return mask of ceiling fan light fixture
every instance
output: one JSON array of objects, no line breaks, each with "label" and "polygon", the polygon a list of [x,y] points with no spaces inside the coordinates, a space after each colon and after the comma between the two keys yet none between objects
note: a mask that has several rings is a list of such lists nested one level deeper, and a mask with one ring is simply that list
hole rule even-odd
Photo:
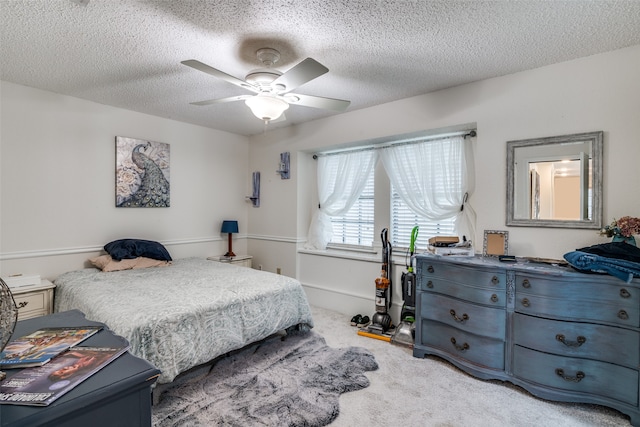
[{"label": "ceiling fan light fixture", "polygon": [[289,108],[289,104],[283,100],[268,94],[259,94],[259,95],[246,99],[245,103],[256,117],[266,122],[278,119],[285,110]]}]

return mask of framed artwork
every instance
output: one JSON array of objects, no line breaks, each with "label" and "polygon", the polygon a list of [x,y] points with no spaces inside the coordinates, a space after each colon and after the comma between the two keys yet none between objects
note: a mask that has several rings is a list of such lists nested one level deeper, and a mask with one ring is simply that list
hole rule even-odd
[{"label": "framed artwork", "polygon": [[147,207],[170,207],[170,144],[117,136],[116,141],[116,207],[130,208]]},{"label": "framed artwork", "polygon": [[483,256],[492,256],[497,257],[501,255],[508,255],[508,231],[489,230],[485,230],[484,233],[483,252]]}]

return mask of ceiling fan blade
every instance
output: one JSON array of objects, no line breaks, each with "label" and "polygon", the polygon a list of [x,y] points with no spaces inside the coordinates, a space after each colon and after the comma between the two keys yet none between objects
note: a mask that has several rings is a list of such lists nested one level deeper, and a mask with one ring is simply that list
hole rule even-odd
[{"label": "ceiling fan blade", "polygon": [[[285,99],[291,104],[324,109],[342,112],[350,105],[350,101],[330,98],[288,93]],[[293,99],[298,98],[298,101]]]},{"label": "ceiling fan blade", "polygon": [[189,103],[192,105],[195,105],[202,106],[223,103],[237,101],[245,100],[249,98],[253,97],[253,95],[238,95],[240,96],[235,96],[231,97],[215,99],[196,102]]},{"label": "ceiling fan blade", "polygon": [[307,58],[284,73],[271,84],[273,85],[282,84],[286,87],[285,92],[288,92],[324,74],[329,71],[328,68],[311,58]]},{"label": "ceiling fan blade", "polygon": [[250,90],[254,92],[259,92],[259,89],[250,84],[243,80],[237,78],[214,68],[208,65],[196,60],[189,60],[181,61],[182,64],[206,73],[240,87]]}]

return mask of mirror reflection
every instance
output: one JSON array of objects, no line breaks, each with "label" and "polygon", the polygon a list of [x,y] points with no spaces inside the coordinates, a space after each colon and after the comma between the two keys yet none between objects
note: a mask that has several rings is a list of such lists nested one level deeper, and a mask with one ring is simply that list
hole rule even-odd
[{"label": "mirror reflection", "polygon": [[595,132],[555,137],[507,142],[508,178],[508,205],[507,225],[589,228],[601,228],[601,210],[602,132]]}]

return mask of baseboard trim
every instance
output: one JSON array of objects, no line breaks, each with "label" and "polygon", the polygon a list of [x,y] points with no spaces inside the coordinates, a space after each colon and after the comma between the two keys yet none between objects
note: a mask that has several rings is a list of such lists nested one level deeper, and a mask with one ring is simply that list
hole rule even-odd
[{"label": "baseboard trim", "polygon": [[[324,286],[311,284],[307,283],[302,283],[303,287],[327,293],[339,295],[364,301],[370,302],[373,308],[375,299],[373,295],[374,291],[372,286],[372,295],[365,296],[363,295],[336,289],[330,288]],[[394,307],[401,308],[403,303],[393,302],[392,301],[391,306]]]}]

